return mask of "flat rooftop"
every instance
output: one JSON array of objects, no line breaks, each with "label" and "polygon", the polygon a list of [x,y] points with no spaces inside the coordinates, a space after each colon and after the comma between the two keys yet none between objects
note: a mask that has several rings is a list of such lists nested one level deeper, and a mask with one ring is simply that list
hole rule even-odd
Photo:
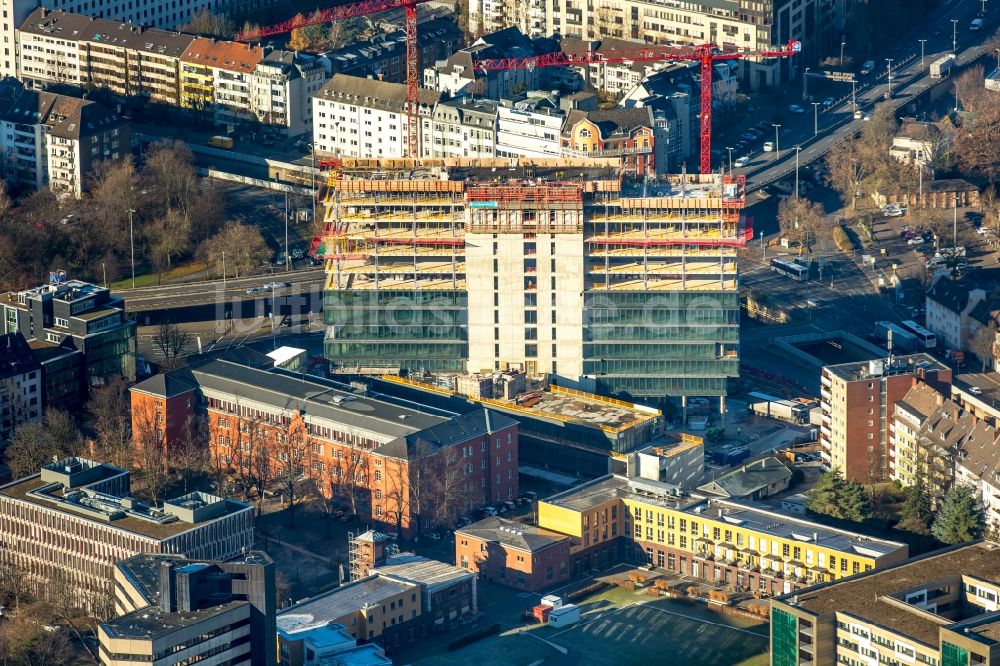
[{"label": "flat rooftop", "polygon": [[377,567],[376,572],[381,575],[388,575],[408,581],[425,585],[432,593],[461,581],[471,579],[474,575],[471,571],[449,564],[410,553],[405,553],[388,558],[384,565]]},{"label": "flat rooftop", "polygon": [[837,612],[853,615],[933,647],[938,645],[940,627],[953,624],[950,620],[912,611],[884,599],[906,590],[923,586],[935,582],[966,575],[989,581],[1000,581],[1000,549],[995,543],[979,542],[972,544],[941,550],[884,568],[878,569],[840,581],[815,586],[793,594],[780,597],[781,601],[819,616]]},{"label": "flat rooftop", "polygon": [[878,376],[889,376],[914,373],[917,369],[930,370],[949,370],[949,366],[945,365],[926,353],[920,353],[911,355],[893,356],[891,365],[886,359],[872,361],[864,361],[824,366],[826,370],[832,375],[847,381],[856,381]]},{"label": "flat rooftop", "polygon": [[277,616],[277,629],[290,633],[313,627],[324,626],[360,609],[367,605],[380,605],[388,598],[418,588],[416,584],[375,576],[369,577],[349,583],[296,604],[280,612]]},{"label": "flat rooftop", "polygon": [[111,638],[124,639],[151,640],[164,636],[243,606],[247,607],[247,615],[249,615],[249,602],[242,600],[236,600],[204,609],[181,612],[165,612],[153,606],[137,610],[101,624],[104,630]]},{"label": "flat rooftop", "polygon": [[[488,407],[511,412],[517,415],[525,415],[567,423],[573,423],[602,429],[613,433],[633,428],[653,420],[662,418],[662,411],[651,407],[557,386],[528,382],[524,395],[537,393],[538,401],[531,405],[517,404],[516,400],[504,400],[489,398],[477,398],[459,393],[452,389],[424,381],[390,375],[384,375],[383,380],[447,395],[459,395]],[[450,381],[464,375],[441,373],[436,378]]]},{"label": "flat rooftop", "polygon": [[960,390],[963,394],[961,399],[980,403],[995,410],[1000,411],[1000,373],[990,372],[988,373],[965,373],[957,376],[953,382],[952,397],[954,398]]},{"label": "flat rooftop", "polygon": [[565,541],[568,537],[563,534],[538,527],[517,522],[498,517],[488,517],[465,527],[455,530],[455,535],[464,535],[477,539],[489,542],[494,542],[528,552],[535,552]]},{"label": "flat rooftop", "polygon": [[52,482],[42,480],[39,475],[33,475],[0,487],[0,495],[39,506],[49,510],[55,510],[72,516],[76,519],[116,528],[155,539],[165,539],[190,530],[199,528],[212,522],[217,519],[245,510],[252,510],[250,505],[226,499],[226,511],[200,523],[191,523],[178,520],[160,523],[148,521],[126,514],[118,518],[99,519],[81,511],[75,510],[76,505],[69,501],[48,501],[41,499],[35,491],[43,490],[48,486],[53,486]]}]

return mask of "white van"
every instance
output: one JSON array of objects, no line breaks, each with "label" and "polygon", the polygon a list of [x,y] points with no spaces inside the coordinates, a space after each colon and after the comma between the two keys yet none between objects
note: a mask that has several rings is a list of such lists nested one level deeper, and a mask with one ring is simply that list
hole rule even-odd
[{"label": "white van", "polygon": [[763,144],[763,151],[766,152],[772,152],[774,149],[774,143],[769,141],[768,141]]},{"label": "white van", "polygon": [[741,168],[746,166],[750,163],[750,158],[746,156],[743,156],[734,161],[734,167]]},{"label": "white van", "polygon": [[979,18],[975,18],[971,23],[969,27],[969,31],[977,31],[981,28],[983,24],[983,20]]}]

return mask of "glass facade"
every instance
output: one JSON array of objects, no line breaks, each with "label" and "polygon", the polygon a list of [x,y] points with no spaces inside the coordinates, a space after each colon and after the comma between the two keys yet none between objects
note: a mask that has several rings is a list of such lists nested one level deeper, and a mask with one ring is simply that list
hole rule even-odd
[{"label": "glass facade", "polygon": [[941,654],[941,666],[969,666],[969,654],[967,650],[961,647],[942,641]]},{"label": "glass facade", "polygon": [[726,378],[739,376],[739,300],[737,291],[637,292],[592,291],[587,294],[585,322],[584,373],[596,376],[601,391],[614,394],[624,393],[661,399],[667,396],[689,395],[706,396],[726,394]]},{"label": "glass facade", "polygon": [[324,320],[329,328],[325,342],[325,355],[335,367],[402,368],[438,371],[463,371],[467,355],[467,294],[463,291],[415,290],[330,290],[324,293]]},{"label": "glass facade", "polygon": [[771,666],[797,666],[798,661],[797,652],[797,620],[795,616],[778,608],[772,608],[771,615]]},{"label": "glass facade", "polygon": [[134,380],[136,375],[136,322],[126,321],[116,328],[80,337],[75,336],[85,354],[88,373],[91,385],[102,385],[111,377],[120,376],[129,380]]}]

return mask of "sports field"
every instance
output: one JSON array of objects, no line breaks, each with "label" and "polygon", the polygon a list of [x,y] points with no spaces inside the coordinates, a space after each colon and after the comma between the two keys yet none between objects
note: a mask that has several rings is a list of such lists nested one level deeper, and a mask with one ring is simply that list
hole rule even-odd
[{"label": "sports field", "polygon": [[702,606],[664,600],[648,601],[648,597],[620,590],[615,590],[582,603],[584,614],[580,623],[564,629],[536,626],[524,630],[514,629],[453,652],[444,652],[415,662],[420,666],[567,666],[582,665],[649,666],[653,664],[693,666],[763,666],[767,665],[768,626],[710,611]]}]

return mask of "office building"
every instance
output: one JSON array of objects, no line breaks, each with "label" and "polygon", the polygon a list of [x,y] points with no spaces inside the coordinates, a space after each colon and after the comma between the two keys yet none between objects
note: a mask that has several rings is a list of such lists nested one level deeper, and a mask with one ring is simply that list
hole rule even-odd
[{"label": "office building", "polygon": [[42,409],[51,407],[75,414],[81,409],[88,396],[88,381],[85,356],[82,351],[75,348],[72,339],[66,339],[60,345],[35,339],[28,343],[32,354],[40,365],[42,374]]},{"label": "office building", "polygon": [[42,369],[21,333],[16,332],[0,335],[0,442],[9,441],[15,431],[21,424],[41,420],[43,407],[43,392]]},{"label": "office building", "polygon": [[455,561],[461,568],[466,569],[489,581],[533,592],[567,581],[570,577],[570,538],[563,534],[497,517],[489,517],[455,531]]},{"label": "office building", "polygon": [[[728,377],[738,375],[739,358],[737,249],[753,235],[741,214],[745,201],[742,179],[715,174],[663,176],[655,183],[620,173],[620,159],[561,160],[483,160],[455,165],[427,164],[413,178],[411,165],[395,169],[379,164],[380,180],[372,179],[367,164],[345,165],[330,182],[323,253],[328,259],[324,315],[327,323],[326,354],[334,371],[379,374],[413,371],[489,373],[517,370],[531,377],[548,375],[549,383],[605,394],[625,393],[655,403],[677,398],[684,409],[690,396],[711,397],[722,406]],[[408,315],[387,321],[377,316],[387,302]]]},{"label": "office building", "polygon": [[915,354],[880,360],[849,363],[823,367],[821,378],[821,397],[822,419],[819,439],[823,462],[831,468],[839,470],[846,479],[865,483],[889,478],[891,452],[890,425],[896,402],[904,397],[916,378],[947,393],[952,380],[951,369],[927,354]]},{"label": "office building", "polygon": [[114,376],[128,380],[135,380],[136,346],[136,323],[125,318],[124,302],[105,288],[77,280],[67,280],[64,273],[53,273],[50,284],[18,292],[11,292],[0,300],[7,332],[19,332],[29,341],[36,340],[57,344],[70,344],[85,355],[87,385],[101,385]]},{"label": "office building", "polygon": [[551,93],[530,91],[513,98],[502,99],[498,107],[495,153],[497,157],[510,158],[558,158],[563,152],[561,134],[566,118],[566,113],[560,108],[557,97]]},{"label": "office building", "polygon": [[130,496],[130,475],[127,471],[81,458],[68,458],[42,467],[39,473],[0,486],[0,553],[4,565],[18,568],[40,589],[54,585],[67,586],[77,592],[81,606],[92,604],[92,595],[108,592],[116,562],[141,553],[174,553],[193,558],[231,559],[253,544],[253,509],[250,505],[197,492],[164,501],[158,508]]},{"label": "office building", "polygon": [[801,590],[771,600],[771,666],[858,664],[918,664],[925,666],[995,665],[1000,657],[1000,632],[997,599],[1000,594],[1000,545],[988,540],[943,549],[843,580],[834,581]]},{"label": "office building", "polygon": [[337,495],[349,499],[365,519],[408,536],[437,524],[451,524],[457,517],[484,504],[518,496],[518,448],[517,421],[503,414],[481,409],[455,416],[446,412],[378,399],[343,390],[343,385],[278,369],[255,368],[221,358],[148,379],[130,389],[135,432],[154,420],[168,450],[177,443],[190,422],[206,422],[213,455],[236,470],[267,460],[275,479],[288,464],[294,464],[315,482],[318,491],[327,497]]},{"label": "office building", "polygon": [[376,643],[358,644],[358,640],[342,625],[333,622],[323,623],[312,623],[310,618],[298,615],[289,615],[279,618],[278,631],[280,650],[280,663],[285,666],[392,666],[392,660],[385,656],[385,650]]},{"label": "office building", "polygon": [[130,153],[129,126],[120,115],[93,101],[41,91],[26,90],[20,82],[11,77],[0,81],[0,151],[6,157],[2,171],[7,180],[37,189],[47,187],[57,194],[80,197],[92,169],[101,162],[119,159]]},{"label": "office building", "polygon": [[315,655],[327,649],[336,653],[344,649],[347,634],[353,640],[376,644],[390,650],[440,632],[454,631],[472,619],[478,610],[476,577],[464,569],[409,553],[404,553],[389,558],[365,577],[300,602],[281,611],[277,618],[281,662],[296,666],[309,666],[321,663]]},{"label": "office building", "polygon": [[766,595],[779,595],[818,581],[837,580],[906,559],[907,545],[827,526],[759,506],[755,503],[702,497],[666,483],[644,479],[609,475],[538,502],[538,527],[569,536],[573,576],[594,567],[603,568],[618,561],[643,562],[683,575],[723,585],[734,585]]},{"label": "office building", "polygon": [[[417,157],[409,154],[406,85],[340,74],[336,74],[312,95],[313,111],[313,136],[316,153],[321,154],[351,157],[384,158]],[[423,151],[432,142],[431,133],[433,109],[440,99],[440,93],[421,88],[419,92],[418,116],[420,124],[419,143]]]},{"label": "office building", "polygon": [[175,555],[137,555],[117,563],[114,568],[116,618],[101,624],[98,631],[101,666],[125,666],[136,662],[193,663],[209,660],[234,666],[270,666],[276,663],[276,608],[274,563],[264,552],[251,551],[230,561],[193,560]]}]

